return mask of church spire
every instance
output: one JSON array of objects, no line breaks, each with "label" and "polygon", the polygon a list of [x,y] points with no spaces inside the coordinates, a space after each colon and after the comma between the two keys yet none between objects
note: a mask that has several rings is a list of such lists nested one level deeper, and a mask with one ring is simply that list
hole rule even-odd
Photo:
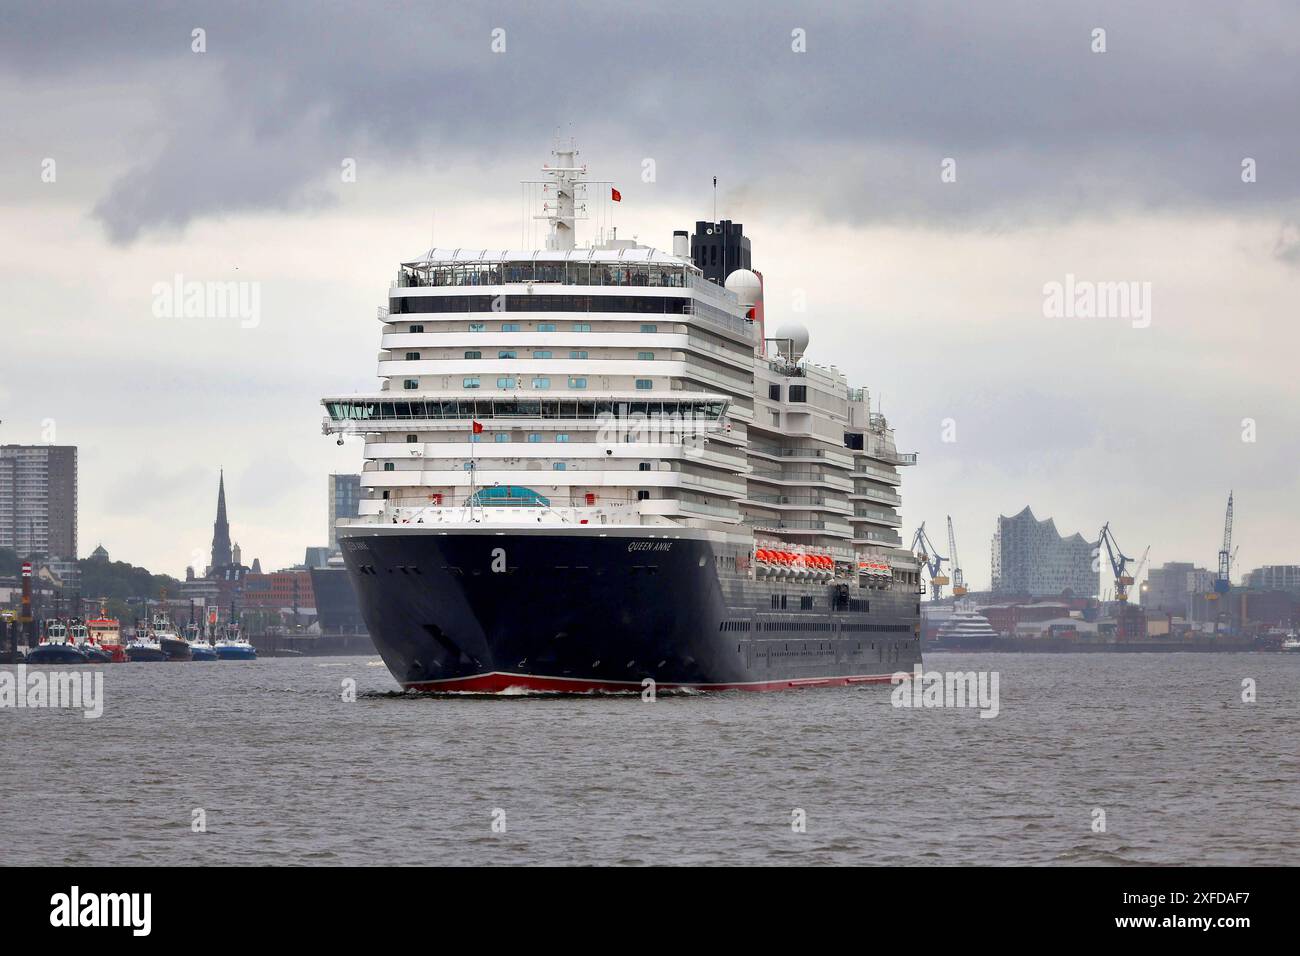
[{"label": "church spire", "polygon": [[231,544],[227,516],[224,486],[224,469],[220,473],[216,520],[214,524],[214,529],[212,545],[211,566],[212,570],[231,566],[232,560]]}]

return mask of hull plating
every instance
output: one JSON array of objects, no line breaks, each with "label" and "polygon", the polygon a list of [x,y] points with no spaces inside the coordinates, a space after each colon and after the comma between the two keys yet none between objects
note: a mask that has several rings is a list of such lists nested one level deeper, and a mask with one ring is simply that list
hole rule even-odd
[{"label": "hull plating", "polygon": [[734,570],[736,554],[719,554],[709,541],[587,534],[440,534],[412,533],[344,538],[344,553],[372,639],[395,678],[407,689],[502,693],[520,689],[560,693],[637,691],[648,677],[660,688],[773,690],[881,681],[921,660],[914,598],[892,592],[849,590],[870,610],[836,610],[832,585],[755,581]]}]

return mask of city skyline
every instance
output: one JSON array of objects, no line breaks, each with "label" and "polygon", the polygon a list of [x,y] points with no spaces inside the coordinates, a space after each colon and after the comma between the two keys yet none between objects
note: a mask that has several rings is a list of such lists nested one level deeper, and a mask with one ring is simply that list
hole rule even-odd
[{"label": "city skyline", "polygon": [[[313,29],[329,39],[280,60],[277,41],[300,25],[294,8],[188,13],[22,7],[1,42],[4,103],[15,122],[3,156],[5,332],[10,344],[0,383],[0,443],[78,445],[80,549],[103,543],[116,558],[177,576],[210,547],[212,487],[224,467],[234,536],[268,568],[301,563],[304,547],[322,545],[328,474],[358,471],[361,450],[321,436],[319,398],[344,383],[369,392],[376,317],[397,263],[430,246],[517,247],[521,230],[518,180],[536,178],[556,128],[575,136],[594,178],[618,183],[620,233],[668,249],[673,231],[712,217],[717,175],[717,217],[742,222],[766,281],[768,322],[800,319],[811,331],[810,358],[865,384],[920,465],[904,474],[903,535],[952,514],[969,584],[986,587],[996,518],[1027,507],[1090,540],[1107,520],[1129,554],[1214,567],[1229,488],[1237,497],[1237,570],[1297,563],[1297,411],[1289,366],[1300,337],[1288,320],[1300,279],[1300,184],[1294,128],[1277,122],[1296,83],[1296,13],[1264,6],[1246,22],[1212,11],[1167,30],[1178,8],[1107,5],[1049,23],[1028,11],[992,11],[975,23],[957,6],[917,8],[904,38],[894,37],[887,14],[796,13],[765,5],[720,38],[710,13],[668,30],[652,15],[591,10],[581,37],[521,5],[487,17],[463,12],[376,27],[360,38],[337,10],[313,13]],[[157,290],[178,280],[256,283],[258,319],[157,317]],[[525,78],[564,40],[603,78],[598,88],[564,93],[519,123],[501,121]],[[1048,286],[1078,282],[1150,282],[1149,315],[1110,318],[1046,317]],[[474,98],[422,117],[402,95],[417,83],[475,90]],[[601,42],[635,24],[644,38],[616,60]],[[1221,42],[1228,32],[1252,53],[1248,69]],[[393,45],[436,53],[419,61],[381,52]],[[271,76],[277,96],[259,97],[252,76]],[[846,37],[889,37],[862,54]],[[791,30],[806,30],[806,53],[791,50]],[[1107,28],[1105,53],[1091,50],[1095,27]],[[964,56],[954,63],[942,50],[962,37]],[[504,53],[490,51],[495,28],[507,31]],[[192,51],[194,28],[204,29],[206,51]],[[716,83],[718,69],[754,82]],[[106,16],[139,28],[103,30]],[[570,130],[570,116],[603,114]]]}]

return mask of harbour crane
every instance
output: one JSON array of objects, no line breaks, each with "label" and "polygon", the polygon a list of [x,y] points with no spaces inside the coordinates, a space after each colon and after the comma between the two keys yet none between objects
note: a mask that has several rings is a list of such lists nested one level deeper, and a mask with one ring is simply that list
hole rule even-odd
[{"label": "harbour crane", "polygon": [[1231,544],[1233,519],[1233,494],[1230,490],[1225,516],[1223,544],[1219,554],[1219,563],[1218,574],[1214,584],[1214,590],[1216,594],[1225,594],[1229,592],[1231,587],[1230,583],[1231,567],[1234,554]]},{"label": "harbour crane", "polygon": [[[1148,545],[1133,574],[1135,580],[1140,578],[1147,565],[1151,546]],[[1145,582],[1141,590],[1146,591]]]},{"label": "harbour crane", "polygon": [[1104,546],[1114,575],[1116,600],[1120,602],[1127,602],[1127,590],[1134,582],[1134,577],[1126,573],[1126,568],[1132,559],[1124,555],[1110,530],[1108,521],[1101,530],[1099,537],[1099,547]]},{"label": "harbour crane", "polygon": [[960,597],[969,592],[964,582],[964,575],[959,562],[952,519],[949,514],[947,521],[950,556],[950,563],[952,570],[952,593],[954,597]]},{"label": "harbour crane", "polygon": [[912,550],[928,571],[931,579],[933,600],[940,600],[943,586],[949,584],[949,578],[942,573],[942,565],[947,559],[939,554],[938,550],[933,544],[926,532],[924,521],[916,531],[912,544]]}]

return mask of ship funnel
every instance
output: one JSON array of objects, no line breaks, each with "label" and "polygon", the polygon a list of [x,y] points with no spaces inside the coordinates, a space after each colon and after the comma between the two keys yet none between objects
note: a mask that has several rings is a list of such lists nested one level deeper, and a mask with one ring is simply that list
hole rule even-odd
[{"label": "ship funnel", "polygon": [[673,237],[672,251],[674,256],[681,258],[690,258],[689,245],[689,235],[687,231],[683,230],[674,230]]}]

